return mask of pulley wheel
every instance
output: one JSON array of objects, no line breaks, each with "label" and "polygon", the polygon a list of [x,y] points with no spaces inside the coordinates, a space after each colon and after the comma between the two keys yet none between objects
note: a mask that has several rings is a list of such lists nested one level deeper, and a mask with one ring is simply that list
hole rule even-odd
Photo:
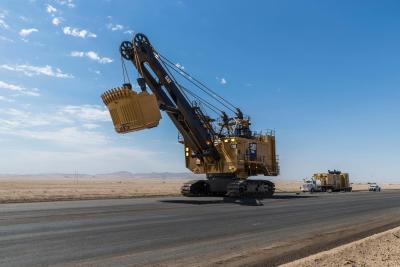
[{"label": "pulley wheel", "polygon": [[134,43],[136,47],[140,47],[142,45],[140,44],[146,43],[150,45],[150,43],[148,39],[144,34],[140,33],[139,33],[137,34],[136,34],[133,40],[133,44]]},{"label": "pulley wheel", "polygon": [[120,46],[120,53],[123,58],[127,60],[131,60],[132,59],[131,57],[133,49],[133,46],[131,42],[127,41],[123,41]]}]

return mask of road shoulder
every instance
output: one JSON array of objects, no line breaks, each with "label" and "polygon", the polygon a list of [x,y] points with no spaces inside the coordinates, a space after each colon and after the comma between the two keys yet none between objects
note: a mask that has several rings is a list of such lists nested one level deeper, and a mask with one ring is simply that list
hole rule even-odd
[{"label": "road shoulder", "polygon": [[361,239],[332,249],[327,251],[321,252],[280,266],[282,267],[306,267],[329,266],[391,266],[400,266],[400,227],[396,227],[396,228]]}]

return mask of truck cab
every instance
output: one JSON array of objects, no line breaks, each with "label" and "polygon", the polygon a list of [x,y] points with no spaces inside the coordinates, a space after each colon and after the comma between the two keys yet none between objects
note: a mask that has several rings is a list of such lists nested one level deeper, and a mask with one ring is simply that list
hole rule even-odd
[{"label": "truck cab", "polygon": [[300,188],[301,191],[304,192],[317,192],[321,191],[321,182],[312,178],[307,178],[303,179],[304,182]]},{"label": "truck cab", "polygon": [[381,187],[376,183],[369,183],[369,191],[375,192],[379,192],[381,191]]}]

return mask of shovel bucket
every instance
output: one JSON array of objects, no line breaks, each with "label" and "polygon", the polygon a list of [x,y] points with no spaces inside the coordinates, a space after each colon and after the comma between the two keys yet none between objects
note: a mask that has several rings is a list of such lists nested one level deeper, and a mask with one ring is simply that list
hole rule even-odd
[{"label": "shovel bucket", "polygon": [[137,93],[128,87],[125,86],[112,89],[106,92],[101,96],[104,103],[107,107],[110,113],[114,127],[117,133],[126,133],[156,127],[159,123],[161,116],[158,104],[155,95],[151,95],[146,92]]}]

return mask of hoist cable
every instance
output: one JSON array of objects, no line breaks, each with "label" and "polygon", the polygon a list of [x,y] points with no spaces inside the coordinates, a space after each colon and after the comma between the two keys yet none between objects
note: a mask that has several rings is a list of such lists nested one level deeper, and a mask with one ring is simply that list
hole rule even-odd
[{"label": "hoist cable", "polygon": [[188,93],[202,103],[206,105],[218,115],[220,115],[223,111],[203,98],[199,96],[179,83],[178,82],[175,77],[171,74],[170,69],[168,64],[161,60],[160,60],[162,65],[164,66],[166,70],[169,75],[173,80],[180,90],[188,100],[189,99],[186,93]]},{"label": "hoist cable", "polygon": [[[222,102],[217,99],[211,94],[209,92],[205,91],[191,80],[189,79],[186,78],[188,77],[182,76],[185,78],[191,83],[198,88],[204,92],[208,95],[212,97],[212,99],[213,99],[226,108],[234,113],[237,112]],[[180,70],[176,69],[177,68],[172,68],[174,71],[179,73],[180,75]]]},{"label": "hoist cable", "polygon": [[218,115],[221,115],[223,111],[221,110],[217,107],[207,101],[190,90],[180,85],[181,88],[189,94],[191,95],[201,103],[208,107],[211,110]]},{"label": "hoist cable", "polygon": [[174,80],[175,84],[182,90],[179,90],[183,93],[187,100],[189,100],[189,98],[186,93],[190,94],[193,97],[201,103],[205,105],[211,110],[218,115],[222,115],[221,114],[223,111],[214,105],[213,105],[203,98],[199,96],[193,92],[183,86],[179,83],[177,81],[175,77],[171,74],[170,69],[171,66],[163,61],[161,59],[160,61],[161,63],[165,68],[170,77]]},{"label": "hoist cable", "polygon": [[122,56],[121,54],[121,64],[123,75],[123,80],[125,84],[127,80],[130,85],[130,81],[126,65],[125,66],[125,62]]},{"label": "hoist cable", "polygon": [[210,96],[216,101],[226,108],[234,113],[236,113],[236,111],[237,110],[233,109],[221,101],[216,98],[216,94],[210,93],[210,92],[205,90],[195,83],[193,79],[189,76],[189,78],[184,75],[182,75],[183,71],[179,68],[176,67],[176,66],[169,62],[165,63],[170,66],[173,70],[179,74],[195,86],[201,90],[205,93]]},{"label": "hoist cable", "polygon": [[[167,65],[161,60],[160,61],[161,63],[164,67],[169,75],[173,80],[175,84],[179,87],[180,87],[179,83],[177,82],[175,78],[171,73]],[[183,94],[187,101],[189,102],[189,99],[185,92],[182,90],[180,90]]]},{"label": "hoist cable", "polygon": [[[166,61],[175,68],[178,68],[181,73],[180,74],[190,81],[194,81],[198,83],[200,85],[206,90],[207,90],[209,94],[211,94],[212,97],[217,98],[218,98],[235,109],[235,111],[237,107],[235,106],[230,102],[224,98],[208,87],[205,84],[193,77],[188,73],[180,68],[179,68],[167,58],[164,56],[158,53],[159,56]],[[198,87],[201,87],[197,85],[195,85]]]}]

